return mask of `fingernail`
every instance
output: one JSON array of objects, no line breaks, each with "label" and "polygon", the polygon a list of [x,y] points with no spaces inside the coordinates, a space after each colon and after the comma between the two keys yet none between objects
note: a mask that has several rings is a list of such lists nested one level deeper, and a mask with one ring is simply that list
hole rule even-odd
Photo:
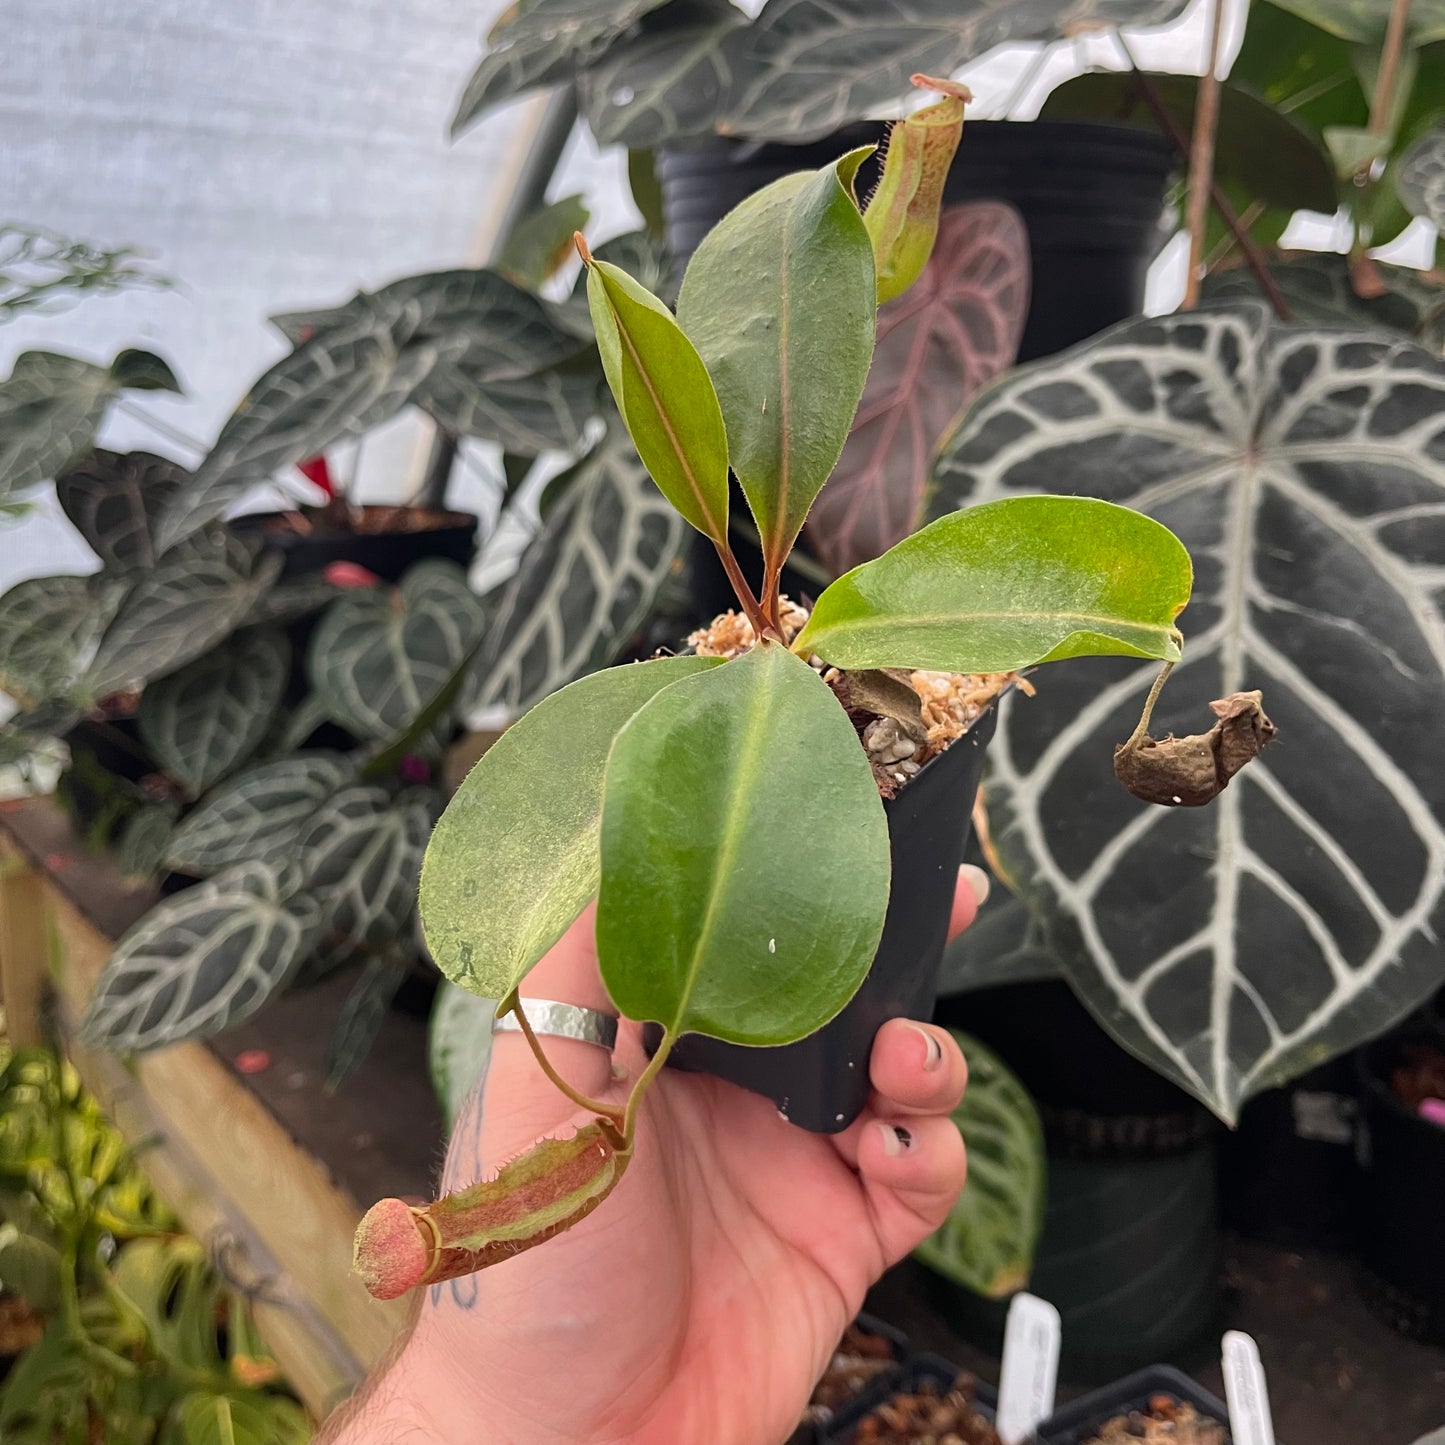
[{"label": "fingernail", "polygon": [[907,1025],[925,1041],[925,1052],[923,1064],[924,1071],[931,1072],[935,1070],[941,1065],[943,1058],[943,1053],[941,1045],[937,1038],[926,1029],[916,1024],[911,1023]]},{"label": "fingernail", "polygon": [[971,864],[965,864],[960,867],[960,878],[966,885],[973,896],[976,906],[981,907],[988,899],[991,889],[991,881],[988,874],[983,869]]},{"label": "fingernail", "polygon": [[885,1155],[894,1156],[912,1147],[913,1142],[911,1132],[904,1127],[881,1124],[876,1126],[879,1130]]}]

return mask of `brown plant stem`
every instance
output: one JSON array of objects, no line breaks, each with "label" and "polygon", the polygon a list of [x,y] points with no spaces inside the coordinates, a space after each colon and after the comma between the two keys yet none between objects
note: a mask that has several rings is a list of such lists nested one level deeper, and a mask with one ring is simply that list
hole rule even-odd
[{"label": "brown plant stem", "polygon": [[1394,0],[1381,53],[1380,67],[1372,100],[1369,127],[1371,134],[1384,135],[1388,130],[1393,103],[1395,86],[1402,58],[1406,28],[1411,0]]},{"label": "brown plant stem", "polygon": [[768,616],[749,586],[731,549],[726,543],[712,539],[731,586],[756,634],[760,639],[765,636],[774,636],[781,640],[781,630]]},{"label": "brown plant stem", "polygon": [[1188,203],[1187,222],[1190,240],[1189,271],[1182,309],[1191,310],[1197,306],[1203,277],[1203,256],[1206,224],[1213,183],[1215,146],[1219,117],[1220,84],[1217,72],[1222,32],[1224,0],[1214,0],[1207,68],[1199,83],[1195,109],[1193,137],[1189,149]]},{"label": "brown plant stem", "polygon": [[517,1019],[522,1033],[544,1074],[568,1099],[590,1112],[620,1125],[624,1116],[623,1106],[593,1099],[577,1091],[559,1075],[548,1059],[522,1008],[519,997],[514,993],[501,1011],[511,1011]]},{"label": "brown plant stem", "polygon": [[1165,684],[1176,664],[1168,661],[1162,667],[1151,688],[1144,705],[1139,722],[1131,736],[1123,746],[1127,748],[1137,746],[1148,734],[1154,708]]}]

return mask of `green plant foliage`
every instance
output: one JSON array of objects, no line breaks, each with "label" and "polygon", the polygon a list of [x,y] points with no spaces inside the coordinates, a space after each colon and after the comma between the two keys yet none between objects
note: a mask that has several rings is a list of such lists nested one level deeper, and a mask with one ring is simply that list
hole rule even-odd
[{"label": "green plant foliage", "polygon": [[178,826],[167,844],[166,860],[173,869],[204,876],[252,860],[268,865],[279,865],[292,855],[309,821],[355,774],[355,763],[340,753],[321,751],[302,753],[252,767],[208,795]]},{"label": "green plant foliage", "polygon": [[716,391],[698,352],[665,305],[615,265],[593,259],[588,267],[588,298],[605,374],[621,415],[643,463],[665,497],[689,523],[715,542],[724,543],[727,535],[729,444]]},{"label": "green plant foliage", "polygon": [[430,558],[409,569],[396,589],[371,589],[347,593],[331,607],[313,633],[307,662],[313,688],[326,702],[332,719],[363,739],[389,740],[404,730],[448,683],[458,664],[479,639],[485,617],[480,603],[467,585],[464,571],[454,563]]},{"label": "green plant foliage", "polygon": [[[695,1031],[746,1044],[781,1044],[813,1032],[842,1009],[867,974],[881,931],[889,893],[890,856],[886,821],[870,765],[847,715],[817,673],[775,643],[665,689],[638,711],[618,735],[607,762],[601,833],[601,879],[596,932],[600,968],[610,995],[626,1017],[659,1022],[671,1035]],[[847,839],[846,866],[840,866],[839,843]]]},{"label": "green plant foliage", "polygon": [[940,998],[998,985],[1062,977],[1062,968],[1056,951],[1050,946],[1042,920],[1028,909],[1021,899],[996,888],[987,906],[968,929],[948,942],[939,975]]},{"label": "green plant foliage", "polygon": [[56,495],[63,511],[108,570],[131,571],[155,568],[161,557],[155,538],[160,516],[173,499],[190,481],[190,472],[171,460],[145,452],[117,453],[97,448],[56,477]]},{"label": "green plant foliage", "polygon": [[1047,1178],[1047,1163],[1042,1125],[1026,1089],[995,1054],[972,1036],[952,1031],[969,1064],[969,1087],[953,1117],[969,1146],[968,1182],[944,1225],[915,1251],[915,1256],[936,1272],[986,1298],[1003,1299],[1027,1285],[1043,1223]]},{"label": "green plant foliage", "polygon": [[1445,125],[1441,125],[1421,136],[1401,157],[1395,183],[1400,200],[1411,214],[1428,220],[1439,229],[1445,230]]},{"label": "green plant foliage", "polygon": [[168,849],[180,806],[170,800],[145,804],[135,810],[126,821],[117,843],[116,866],[123,879],[134,882],[150,879],[161,870]]},{"label": "green plant foliage", "polygon": [[544,506],[543,524],[501,595],[478,666],[477,705],[520,712],[578,676],[610,663],[650,616],[662,585],[678,561],[688,527],[654,487],[622,428],[614,423],[593,449],[554,483],[556,500]]},{"label": "green plant foliage", "polygon": [[159,1445],[305,1445],[312,1437],[311,1427],[304,1412],[293,1400],[253,1392],[245,1395],[197,1391],[185,1396]]},{"label": "green plant foliage", "polygon": [[1096,654],[1120,654],[1174,661],[1181,655],[1176,619],[1190,596],[1192,569],[1188,553],[1167,528],[1129,509],[1088,498],[1015,497],[945,516],[879,558],[843,576],[823,593],[794,645],[802,655],[812,651],[841,668],[911,667],[972,674],[1005,672],[1043,662]]},{"label": "green plant foliage", "polygon": [[[1378,49],[1384,38],[1392,7],[1383,0],[1271,0],[1275,4],[1344,39]],[[1445,0],[1413,0],[1407,18],[1407,43],[1418,46],[1445,38]]]},{"label": "green plant foliage", "polygon": [[445,980],[438,990],[431,1014],[428,1037],[428,1057],[431,1080],[443,1110],[448,1129],[454,1128],[464,1104],[483,1078],[490,1054],[491,1028],[495,1014],[495,1000],[482,998]]},{"label": "green plant foliage", "polygon": [[196,797],[245,761],[260,743],[281,701],[289,675],[290,647],[284,633],[271,629],[250,628],[183,668],[147,686],[136,717],[141,737],[161,767]]},{"label": "green plant foliage", "polygon": [[508,451],[531,456],[550,450],[572,451],[584,441],[586,423],[599,412],[600,384],[594,356],[546,368],[522,377],[480,381],[463,365],[438,364],[414,399],[450,435],[475,437],[498,442]]},{"label": "green plant foliage", "polygon": [[535,290],[554,274],[572,254],[574,234],[585,229],[591,215],[581,196],[574,194],[549,203],[523,218],[508,238],[497,261],[497,269],[516,283]]},{"label": "green plant foliage", "polygon": [[1438,933],[1445,910],[1445,802],[1438,763],[1438,719],[1445,706],[1445,651],[1440,614],[1445,418],[1445,362],[1389,333],[1278,325],[1258,306],[1128,322],[1081,347],[1005,378],[975,403],[939,465],[938,508],[1040,491],[1080,491],[1133,506],[1173,528],[1202,564],[1189,613],[1191,641],[1156,717],[1156,734],[1198,732],[1198,701],[1261,687],[1284,742],[1252,763],[1208,809],[1148,809],[1117,791],[1108,750],[1129,733],[1154,671],[1121,663],[1061,668],[1027,705],[1007,709],[990,750],[992,841],[1027,903],[1041,914],[1073,986],[1104,1028],[1229,1121],[1248,1097],[1376,1034],[1439,987]]},{"label": "green plant foliage", "polygon": [[23,706],[35,706],[46,700],[69,694],[84,671],[101,636],[126,594],[125,586],[105,577],[49,576],[23,580],[0,597],[0,687]]},{"label": "green plant foliage", "polygon": [[413,950],[407,945],[369,959],[345,1001],[327,1048],[324,1086],[329,1093],[338,1090],[370,1052],[379,1035],[391,1003],[407,976]]},{"label": "green plant foliage", "polygon": [[573,921],[598,889],[598,836],[605,763],[619,729],[654,695],[678,680],[721,665],[713,658],[675,657],[621,667],[583,678],[546,698],[516,723],[485,753],[452,798],[434,832],[421,874],[420,907],[427,945],[436,964],[449,980],[484,998],[504,999]]},{"label": "green plant foliage", "polygon": [[318,904],[310,897],[289,892],[287,882],[264,863],[248,862],[235,865],[207,881],[162,901],[120,939],[97,984],[82,1027],[82,1037],[92,1046],[140,1052],[219,1031],[250,1016],[287,982],[317,939],[323,922]]},{"label": "green plant foliage", "polygon": [[874,346],[876,291],[872,246],[850,187],[858,166],[872,151],[865,147],[816,172],[788,175],[749,197],[706,236],[687,267],[678,303],[678,318],[704,360],[722,407],[731,464],[759,526],[768,566],[778,567],[801,529],[809,507],[839,459],[867,379]]},{"label": "green plant foliage", "polygon": [[79,301],[89,295],[113,294],[123,289],[168,286],[170,281],[145,267],[141,253],[132,247],[101,248],[42,229],[9,223],[0,226],[0,325],[26,313],[47,314],[68,300]]}]

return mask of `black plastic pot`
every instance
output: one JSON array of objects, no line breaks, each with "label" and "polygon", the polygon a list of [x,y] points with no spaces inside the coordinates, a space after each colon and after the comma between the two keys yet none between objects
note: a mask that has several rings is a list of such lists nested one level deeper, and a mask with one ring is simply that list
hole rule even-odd
[{"label": "black plastic pot", "polygon": [[1221,1191],[1225,1227],[1246,1237],[1289,1249],[1341,1250],[1350,1247],[1356,1234],[1361,1177],[1357,1160],[1356,1066],[1348,1055],[1314,1069],[1284,1088],[1269,1090],[1251,1099],[1242,1112],[1237,1129],[1226,1133],[1221,1142]]},{"label": "black plastic pot", "polygon": [[306,533],[288,529],[268,530],[268,525],[283,515],[273,512],[244,515],[231,524],[239,533],[261,533],[266,550],[280,552],[284,560],[280,580],[287,581],[322,572],[335,562],[349,562],[363,567],[393,584],[415,563],[428,558],[451,560],[466,568],[475,556],[477,545],[477,517],[456,511],[440,514],[445,520],[435,527],[368,532],[319,529]]},{"label": "black plastic pot", "polygon": [[1144,1410],[1153,1396],[1166,1396],[1178,1403],[1186,1403],[1223,1424],[1228,1425],[1228,1412],[1225,1404],[1181,1372],[1167,1366],[1156,1365],[1139,1371],[1125,1378],[1082,1397],[1057,1411],[1038,1429],[1037,1445],[1086,1445],[1109,1420],[1134,1410]]},{"label": "black plastic pot", "polygon": [[1358,1052],[1357,1063],[1361,1115],[1363,1180],[1358,1240],[1364,1294],[1377,1314],[1401,1333],[1429,1343],[1445,1345],[1445,1129],[1412,1113],[1393,1092],[1389,1078],[1406,1044],[1418,1042],[1445,1049],[1445,1032],[1421,1026],[1383,1038]]},{"label": "black plastic pot", "polygon": [[[1026,361],[1055,353],[1141,310],[1146,273],[1161,244],[1165,189],[1176,162],[1172,145],[1155,131],[1122,125],[1045,121],[969,121],[946,187],[946,202],[996,198],[1016,206],[1029,230],[1033,296],[1018,359]],[[843,129],[826,140],[803,146],[714,141],[694,149],[659,153],[658,168],[669,247],[679,259],[689,258],[711,226],[748,195],[791,171],[820,167],[852,148],[880,140],[885,128],[872,122]],[[867,195],[877,176],[876,161],[859,172],[857,194]]]},{"label": "black plastic pot", "polygon": [[[899,1371],[879,1378],[828,1426],[818,1431],[818,1445],[855,1445],[858,1429],[866,1417],[897,1395],[915,1392],[929,1384],[937,1386],[941,1394],[950,1388],[961,1372],[959,1368],[941,1357],[929,1353],[909,1357]],[[980,1382],[974,1390],[973,1401],[978,1413],[991,1422],[996,1418],[997,1393]]]},{"label": "black plastic pot", "polygon": [[[996,725],[996,707],[989,708],[964,735],[926,765],[894,798],[884,802],[891,842],[892,886],[884,928],[872,968],[856,995],[837,1017],[811,1036],[790,1045],[770,1048],[740,1047],[698,1035],[683,1035],[669,1055],[668,1066],[729,1080],[773,1100],[785,1118],[814,1133],[843,1131],[862,1111],[869,1097],[869,1062],[873,1039],[882,1023],[896,1017],[928,1018],[933,1009],[940,963],[985,751]],[[645,1037],[654,1048],[659,1034],[654,1028]]]}]

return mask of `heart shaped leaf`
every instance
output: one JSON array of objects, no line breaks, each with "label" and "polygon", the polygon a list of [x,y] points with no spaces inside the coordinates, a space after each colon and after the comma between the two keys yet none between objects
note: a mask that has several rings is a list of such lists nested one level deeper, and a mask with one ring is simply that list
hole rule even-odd
[{"label": "heart shaped leaf", "polygon": [[1437,938],[1445,916],[1445,793],[1438,761],[1438,720],[1445,705],[1445,626],[1439,613],[1445,553],[1445,363],[1389,334],[1278,326],[1261,308],[1241,307],[1128,323],[1063,356],[1016,373],[977,401],[941,463],[938,505],[1072,487],[1135,506],[1177,530],[1199,562],[1189,647],[1156,717],[1156,731],[1199,732],[1204,700],[1262,687],[1282,738],[1205,810],[1142,807],[1113,784],[1111,748],[1130,732],[1153,673],[1120,663],[1070,665],[1005,715],[990,752],[992,837],[1010,875],[1045,922],[1072,983],[1100,1022],[1133,1051],[1231,1120],[1245,1099],[1379,1032],[1440,985]]},{"label": "heart shaped leaf", "polygon": [[161,871],[179,810],[179,805],[172,801],[145,804],[136,810],[127,821],[116,845],[116,865],[123,879],[130,881],[148,881]]},{"label": "heart shaped leaf", "polygon": [[98,640],[126,594],[126,586],[111,579],[60,575],[26,579],[0,596],[0,688],[26,708],[68,693],[89,663]]},{"label": "heart shaped leaf", "polygon": [[617,732],[653,695],[681,679],[721,666],[716,659],[689,657],[665,658],[611,669],[579,680],[544,699],[502,735],[471,771],[442,815],[427,851],[421,878],[420,904],[427,945],[437,965],[451,981],[482,997],[504,999],[568,927],[598,890],[598,839],[604,765]]},{"label": "heart shaped leaf", "polygon": [[582,444],[586,422],[599,413],[601,382],[593,359],[551,367],[520,378],[480,379],[465,361],[439,361],[413,398],[445,431],[457,436],[469,436],[498,442],[509,451],[529,457],[548,450],[572,450]]},{"label": "heart shaped leaf", "polygon": [[87,449],[116,386],[108,368],[60,354],[32,351],[21,354],[15,361],[10,377],[0,385],[0,501],[56,475]]},{"label": "heart shaped leaf", "polygon": [[355,774],[354,764],[343,754],[319,751],[291,756],[250,768],[207,796],[177,827],[165,854],[172,869],[205,876],[252,859],[275,867],[293,855],[307,824],[322,806]]},{"label": "heart shaped leaf", "polygon": [[758,138],[801,141],[819,139],[847,123],[877,112],[908,94],[911,74],[947,75],[996,46],[1011,41],[1055,40],[1087,26],[1164,24],[1182,14],[1188,0],[1039,0],[1024,6],[1013,0],[831,0],[824,6],[812,0],[769,0],[754,23],[739,33],[731,57],[737,82],[717,128],[725,133]]},{"label": "heart shaped leaf", "polygon": [[56,476],[56,492],[61,508],[107,568],[124,571],[155,568],[161,556],[154,540],[160,517],[175,496],[190,482],[190,472],[173,461],[145,452],[117,453],[95,448],[77,465]]},{"label": "heart shaped leaf", "polygon": [[1042,1123],[1026,1089],[993,1052],[974,1038],[955,1030],[953,1035],[969,1064],[969,1089],[952,1118],[969,1143],[968,1181],[943,1226],[914,1251],[917,1258],[941,1275],[986,1298],[1004,1299],[1027,1285],[1043,1223],[1047,1182],[1047,1161]]},{"label": "heart shaped leaf", "polygon": [[660,587],[678,560],[687,527],[649,479],[621,426],[614,424],[596,447],[556,483],[560,498],[544,511],[543,527],[525,551],[517,572],[504,589],[482,656],[477,704],[519,713],[576,677],[611,662],[650,615]]},{"label": "heart shaped leaf", "polygon": [[267,629],[248,629],[245,633],[146,688],[136,717],[142,739],[162,767],[195,797],[244,761],[261,741],[283,696],[289,672],[290,648],[283,632]]},{"label": "heart shaped leaf", "polygon": [[876,290],[872,245],[851,189],[854,173],[872,148],[863,148],[820,170],[789,175],[755,193],[727,215],[703,240],[688,265],[679,297],[678,319],[700,354],[715,385],[726,427],[729,458],[760,529],[766,566],[776,573],[796,538],[813,500],[838,461],[866,382],[875,340]]},{"label": "heart shaped leaf", "polygon": [[278,577],[283,560],[273,553],[255,559],[247,543],[228,533],[214,542],[203,538],[164,557],[156,568],[143,575],[129,592],[105,632],[83,684],[97,698],[144,685],[177,669],[210,649],[235,628]]},{"label": "heart shaped leaf", "polygon": [[862,400],[838,465],[813,506],[806,525],[810,550],[836,574],[880,555],[916,527],[937,450],[977,388],[1013,364],[1027,311],[1029,294],[1028,239],[1022,220],[1011,206],[985,200],[952,207],[943,213],[933,254],[920,279],[907,292],[882,308],[878,314],[876,348]]},{"label": "heart shaped leaf", "polygon": [[904,667],[974,674],[1001,673],[1043,662],[1108,653],[1176,661],[1181,653],[1175,620],[1189,598],[1192,576],[1189,554],[1167,528],[1130,509],[1091,499],[1035,496],[1004,499],[944,516],[877,559],[845,575],[825,590],[793,646],[802,656],[812,651],[842,669]]},{"label": "heart shaped leaf", "polygon": [[887,825],[871,768],[847,715],[815,671],[774,643],[668,688],[643,707],[619,733],[607,764],[601,834],[602,875],[596,929],[599,963],[609,994],[626,1017],[659,1022],[669,1034],[697,1032],[744,1044],[784,1044],[810,1034],[839,1012],[857,990],[872,963],[889,897],[890,855]]},{"label": "heart shaped leaf", "polygon": [[139,1052],[218,1032],[250,1016],[284,985],[304,957],[321,925],[320,909],[305,895],[286,895],[276,873],[263,864],[248,861],[161,902],[120,939],[98,982],[82,1027],[82,1038],[92,1046]]},{"label": "heart shaped leaf", "polygon": [[666,306],[618,267],[587,255],[588,299],[607,381],[638,454],[662,493],[692,526],[719,545],[726,545],[729,484],[728,439],[716,391],[699,354]]},{"label": "heart shaped leaf", "polygon": [[483,623],[482,605],[468,587],[464,571],[454,564],[431,558],[409,569],[396,589],[352,591],[330,607],[313,634],[307,661],[313,688],[326,699],[332,719],[362,738],[387,740],[404,730],[447,682],[458,663],[479,637]]}]

